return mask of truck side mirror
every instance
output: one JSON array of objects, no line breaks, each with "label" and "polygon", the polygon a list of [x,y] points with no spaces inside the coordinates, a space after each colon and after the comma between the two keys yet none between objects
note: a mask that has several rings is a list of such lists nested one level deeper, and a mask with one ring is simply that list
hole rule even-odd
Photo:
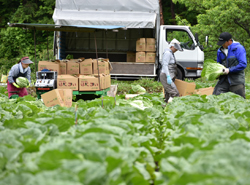
[{"label": "truck side mirror", "polygon": [[198,35],[198,34],[199,33],[195,33],[195,39],[198,45],[199,42]]},{"label": "truck side mirror", "polygon": [[206,36],[205,39],[205,46],[208,47],[209,40],[209,36]]},{"label": "truck side mirror", "polygon": [[199,33],[195,33],[195,39],[197,43],[197,47],[198,45],[203,52],[204,48],[199,42],[198,35],[198,34]]}]

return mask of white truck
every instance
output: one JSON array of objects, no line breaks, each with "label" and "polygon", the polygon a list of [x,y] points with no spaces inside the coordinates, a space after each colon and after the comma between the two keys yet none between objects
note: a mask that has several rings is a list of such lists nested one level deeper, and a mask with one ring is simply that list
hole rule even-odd
[{"label": "white truck", "polygon": [[[198,36],[194,36],[188,26],[160,25],[159,0],[101,0],[56,0],[56,4],[53,16],[53,19],[56,25],[92,25],[103,26],[103,29],[95,33],[77,32],[55,32],[54,49],[57,59],[64,59],[67,55],[71,55],[75,58],[83,57],[88,58],[96,58],[96,52],[94,36],[96,38],[98,57],[109,58],[113,68],[111,72],[111,77],[116,79],[121,78],[134,79],[142,77],[146,77],[155,78],[159,72],[159,63],[162,59],[164,49],[168,47],[169,42],[174,38],[180,41],[184,50],[183,52],[176,51],[175,55],[178,67],[178,74],[177,78],[181,79],[186,78],[195,78],[200,77],[203,66],[204,58],[203,46],[199,43]],[[127,52],[136,52],[136,40],[139,38],[155,38],[156,42],[156,56],[155,63],[148,63],[126,62],[126,56]],[[118,26],[122,26],[124,29],[109,31],[104,27],[113,25]]]},{"label": "white truck", "polygon": [[[175,55],[178,67],[177,79],[190,78],[195,78],[200,77],[203,66],[204,58],[203,46],[199,42],[197,33],[195,37],[188,26],[164,25],[160,25],[160,21],[159,0],[80,0],[56,0],[56,3],[53,15],[54,25],[42,24],[20,23],[9,24],[10,26],[27,28],[37,30],[43,30],[54,31],[54,53],[57,59],[64,59],[68,56],[73,56],[73,58],[109,58],[112,66],[111,77],[118,79],[137,79],[142,77],[157,78],[159,74],[164,50],[169,47],[170,41],[175,38],[180,41],[184,50],[183,52],[177,51]],[[156,53],[155,62],[149,63],[127,62],[127,52],[136,52],[136,41],[140,38],[155,38],[155,51]]]}]

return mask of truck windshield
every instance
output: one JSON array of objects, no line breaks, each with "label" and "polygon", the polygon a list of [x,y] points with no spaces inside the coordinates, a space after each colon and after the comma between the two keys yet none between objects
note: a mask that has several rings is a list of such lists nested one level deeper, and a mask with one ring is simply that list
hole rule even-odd
[{"label": "truck windshield", "polygon": [[170,43],[174,38],[178,40],[181,44],[181,47],[184,49],[190,50],[194,50],[195,49],[195,45],[193,41],[188,33],[189,32],[187,32],[183,30],[166,30],[166,41]]}]

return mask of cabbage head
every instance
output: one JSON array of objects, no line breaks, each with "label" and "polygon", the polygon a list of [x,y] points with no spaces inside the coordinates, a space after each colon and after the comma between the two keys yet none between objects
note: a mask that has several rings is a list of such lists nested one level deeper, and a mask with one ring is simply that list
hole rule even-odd
[{"label": "cabbage head", "polygon": [[207,80],[211,81],[216,80],[219,76],[223,74],[222,70],[226,67],[222,65],[211,59],[206,59],[208,60],[204,61],[204,66],[202,71],[201,76],[206,78]]},{"label": "cabbage head", "polygon": [[20,88],[27,87],[29,84],[29,82],[27,78],[23,77],[18,77],[16,80],[16,82],[19,86]]},{"label": "cabbage head", "polygon": [[141,86],[138,84],[136,85],[131,85],[133,94],[142,94],[146,93],[146,89]]}]

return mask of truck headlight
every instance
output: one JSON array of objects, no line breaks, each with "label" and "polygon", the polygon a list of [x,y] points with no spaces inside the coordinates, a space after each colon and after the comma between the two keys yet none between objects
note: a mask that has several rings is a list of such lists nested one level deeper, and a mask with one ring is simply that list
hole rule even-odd
[{"label": "truck headlight", "polygon": [[201,68],[203,69],[203,64],[197,64],[199,65],[196,67]]}]

